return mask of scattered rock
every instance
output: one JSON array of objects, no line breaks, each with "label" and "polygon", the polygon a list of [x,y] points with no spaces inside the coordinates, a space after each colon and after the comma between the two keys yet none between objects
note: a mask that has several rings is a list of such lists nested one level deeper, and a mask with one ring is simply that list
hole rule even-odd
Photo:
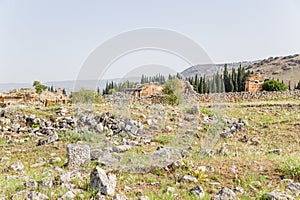
[{"label": "scattered rock", "polygon": [[149,200],[151,199],[147,196],[141,196],[140,195],[139,200]]},{"label": "scattered rock", "polygon": [[61,158],[59,157],[54,157],[56,158],[51,158],[49,159],[49,163],[52,164],[56,163],[61,162]]},{"label": "scattered rock", "polygon": [[286,187],[287,189],[288,190],[292,192],[292,193],[298,197],[299,195],[300,197],[300,183],[292,183],[290,184]]},{"label": "scattered rock", "polygon": [[116,194],[113,198],[113,200],[128,200],[128,199],[125,195],[121,194]]},{"label": "scattered rock", "polygon": [[237,198],[235,193],[230,189],[226,187],[224,188],[222,188],[216,195],[212,197],[212,200],[238,200],[238,198]]},{"label": "scattered rock", "polygon": [[273,149],[268,151],[268,153],[271,153],[280,155],[282,151],[282,149],[278,148],[280,149]]},{"label": "scattered rock", "polygon": [[249,144],[254,145],[256,146],[260,144],[260,140],[256,137],[255,137],[253,138],[252,138],[250,142],[252,142]]},{"label": "scattered rock", "polygon": [[244,194],[245,192],[244,188],[237,186],[233,188],[232,191],[234,191],[236,193]]},{"label": "scattered rock", "polygon": [[34,190],[38,187],[38,183],[34,180],[30,180],[26,182],[25,181],[24,187],[25,185],[25,188],[30,190]]},{"label": "scattered rock", "polygon": [[196,177],[189,175],[184,175],[181,180],[183,182],[192,182],[197,183],[198,181]]},{"label": "scattered rock", "polygon": [[35,168],[40,167],[46,165],[46,162],[42,161],[43,162],[39,162],[31,165],[30,168]]},{"label": "scattered rock", "polygon": [[49,180],[45,180],[41,181],[40,186],[42,189],[51,188],[53,186],[53,182],[52,179],[47,179]]},{"label": "scattered rock", "polygon": [[197,186],[189,190],[191,193],[200,199],[204,198],[205,194],[203,188],[201,186]]},{"label": "scattered rock", "polygon": [[29,192],[27,190],[23,190],[23,191],[18,192],[11,196],[11,199],[14,200],[26,199],[31,200],[46,200],[50,199],[44,194],[37,192],[33,191]]},{"label": "scattered rock", "polygon": [[122,153],[127,151],[131,149],[133,147],[129,145],[121,145],[119,146],[114,146],[112,149],[112,151],[118,153]]},{"label": "scattered rock", "polygon": [[3,170],[4,172],[13,171],[14,171],[19,174],[24,174],[24,170],[23,172],[24,166],[21,161],[16,161],[7,168]]},{"label": "scattered rock", "polygon": [[269,200],[293,200],[295,199],[291,196],[283,193],[275,192],[277,191],[274,191],[264,194],[262,198],[260,199]]},{"label": "scattered rock", "polygon": [[75,194],[71,191],[66,192],[63,196],[60,196],[62,197],[58,199],[60,200],[74,199],[75,198]]},{"label": "scattered rock", "polygon": [[166,128],[166,132],[167,130],[168,132],[172,131],[172,128],[170,126],[166,126],[165,130]]},{"label": "scattered rock", "polygon": [[175,188],[171,187],[167,187],[167,188],[166,192],[169,193],[174,193],[175,192]]},{"label": "scattered rock", "polygon": [[49,144],[54,142],[59,139],[58,138],[58,137],[57,133],[55,133],[53,132],[52,134],[45,138],[39,140],[38,142],[38,146]]}]

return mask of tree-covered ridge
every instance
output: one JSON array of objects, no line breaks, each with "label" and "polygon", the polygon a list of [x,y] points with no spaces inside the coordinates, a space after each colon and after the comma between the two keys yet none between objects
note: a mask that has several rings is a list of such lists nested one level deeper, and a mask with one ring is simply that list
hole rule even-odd
[{"label": "tree-covered ridge", "polygon": [[233,92],[238,92],[245,91],[245,85],[247,77],[249,77],[251,73],[249,70],[245,72],[245,68],[240,65],[237,70],[237,72],[235,68],[232,68],[231,72],[229,72],[226,63],[224,67],[223,73],[218,73],[220,72],[215,73],[212,77],[200,76],[200,78],[197,74],[193,77],[188,77],[187,79],[194,88],[195,91],[201,94],[208,93],[212,93]]}]

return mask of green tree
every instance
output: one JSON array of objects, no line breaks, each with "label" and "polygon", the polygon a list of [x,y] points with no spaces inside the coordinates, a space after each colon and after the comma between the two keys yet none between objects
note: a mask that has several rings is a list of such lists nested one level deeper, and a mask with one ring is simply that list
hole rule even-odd
[{"label": "green tree", "polygon": [[67,93],[65,88],[64,87],[62,91],[63,95],[67,96]]},{"label": "green tree", "polygon": [[181,83],[179,79],[176,78],[174,79],[169,80],[164,84],[162,92],[166,95],[164,98],[165,103],[175,106],[173,105],[179,105],[182,101],[183,100],[182,91]]},{"label": "green tree", "polygon": [[48,88],[48,87],[42,84],[38,81],[34,81],[33,84],[34,87],[36,91],[36,93],[40,94]]},{"label": "green tree", "polygon": [[282,83],[278,81],[274,80],[267,80],[267,82],[266,80],[262,86],[262,89],[266,91],[283,91],[287,90],[287,87]]},{"label": "green tree", "polygon": [[225,92],[231,92],[230,83],[230,79],[227,67],[227,64],[224,65],[223,77],[225,89]]}]

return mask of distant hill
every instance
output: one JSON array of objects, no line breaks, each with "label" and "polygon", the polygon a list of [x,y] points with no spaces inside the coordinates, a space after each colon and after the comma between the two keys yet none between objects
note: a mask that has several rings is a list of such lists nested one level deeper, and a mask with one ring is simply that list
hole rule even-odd
[{"label": "distant hill", "polygon": [[296,54],[294,55],[275,57],[271,57],[267,59],[262,60],[249,65],[245,68],[248,70],[248,69],[261,76],[270,79],[278,79],[282,82],[282,79],[287,86],[289,81],[291,82],[292,89],[296,83],[297,84],[300,79],[300,54]]},{"label": "distant hill", "polygon": [[27,88],[31,88],[32,86],[32,84],[26,83],[0,83],[0,92],[4,92],[13,90],[14,89]]},{"label": "distant hill", "polygon": [[[48,86],[52,86],[55,88],[62,87],[60,88],[65,88],[68,93],[74,91],[75,87],[78,89],[84,88],[87,89],[95,89],[98,87],[102,90],[107,82],[113,81],[119,83],[117,82],[122,82],[127,80],[136,82],[140,81],[140,77],[132,77],[124,79],[119,78],[115,79],[105,79],[100,81],[96,80],[81,80],[77,81],[73,80],[63,81],[59,81],[47,82],[41,83]],[[5,92],[10,91],[14,89],[27,88],[32,88],[32,84],[28,83],[0,83],[0,92]]]},{"label": "distant hill", "polygon": [[250,70],[266,79],[273,79],[283,81],[288,86],[290,80],[291,87],[294,88],[294,85],[297,84],[300,79],[300,54],[296,54],[294,55],[283,56],[277,57],[271,57],[266,59],[253,61],[247,61],[231,63],[214,64],[202,65],[198,65],[190,67],[180,73],[184,77],[194,76],[197,74],[201,76],[205,75],[210,76],[217,72],[217,71],[222,72],[225,64],[227,64],[229,70],[234,67],[238,67],[240,64],[245,67],[246,70]]},{"label": "distant hill", "polygon": [[241,62],[226,63],[218,64],[206,64],[196,65],[188,68],[181,72],[181,74],[183,77],[187,77],[194,76],[197,74],[199,76],[211,76],[215,73],[218,72],[222,72],[224,68],[224,65],[227,64],[229,70],[233,68],[236,68],[240,66],[240,64],[243,66],[247,66],[252,64],[258,61],[243,61]]}]

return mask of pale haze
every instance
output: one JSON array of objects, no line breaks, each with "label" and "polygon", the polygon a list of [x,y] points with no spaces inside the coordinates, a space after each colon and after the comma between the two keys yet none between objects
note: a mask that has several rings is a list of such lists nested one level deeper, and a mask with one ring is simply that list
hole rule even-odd
[{"label": "pale haze", "polygon": [[[147,1],[136,0],[124,1],[78,1],[30,0],[24,1],[0,0],[0,64],[1,74],[0,83],[32,83],[35,79],[43,82],[52,81],[75,80],[84,62],[88,57],[90,53],[105,41],[125,31],[146,27],[155,27],[172,30],[187,36],[199,44],[206,52],[214,63],[249,61],[274,56],[294,54],[300,52],[300,1],[294,0],[262,0],[242,1],[234,0],[224,1],[220,0],[204,1],[166,1],[157,0]],[[117,78],[128,73],[128,69],[138,65],[143,66],[148,64],[153,57],[153,63],[168,66],[168,64],[162,62],[164,55],[148,54],[144,53],[147,63],[140,62],[143,53],[130,56],[119,61],[111,68],[105,78]],[[175,71],[182,71],[188,67],[186,63],[174,58],[172,66]]]}]

